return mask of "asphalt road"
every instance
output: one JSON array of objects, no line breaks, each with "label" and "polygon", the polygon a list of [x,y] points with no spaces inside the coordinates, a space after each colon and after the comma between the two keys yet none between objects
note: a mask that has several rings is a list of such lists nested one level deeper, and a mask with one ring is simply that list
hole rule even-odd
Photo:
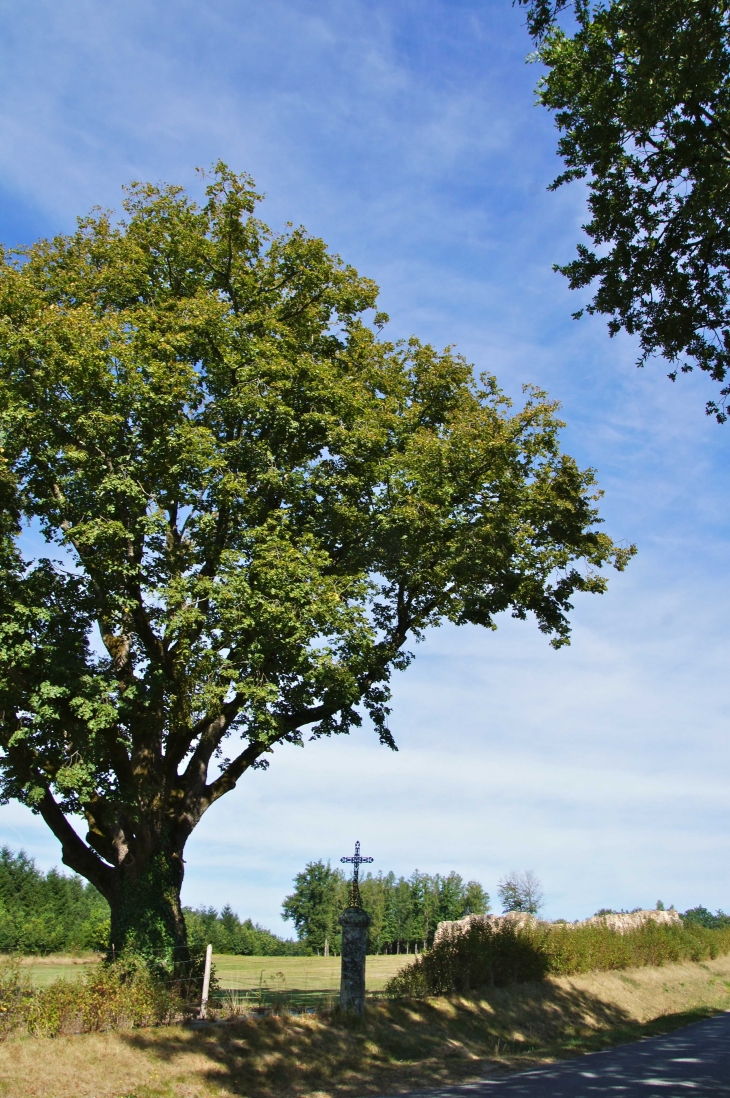
[{"label": "asphalt road", "polygon": [[686,1027],[669,1035],[654,1038],[588,1055],[540,1069],[497,1080],[493,1079],[466,1085],[428,1092],[428,1098],[565,1098],[592,1098],[602,1096],[625,1098],[687,1098],[691,1096],[730,1096],[730,1012]]}]

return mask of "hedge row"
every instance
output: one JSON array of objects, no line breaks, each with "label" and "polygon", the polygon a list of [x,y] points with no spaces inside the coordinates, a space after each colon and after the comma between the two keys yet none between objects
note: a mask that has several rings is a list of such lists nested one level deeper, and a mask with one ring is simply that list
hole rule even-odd
[{"label": "hedge row", "polygon": [[507,924],[497,927],[476,923],[463,933],[455,932],[442,936],[430,951],[419,957],[389,982],[387,989],[393,995],[419,996],[469,992],[484,986],[504,986],[511,983],[543,979],[549,976],[567,976],[594,971],[614,970],[650,965],[661,965],[689,960],[699,961],[730,953],[730,928],[709,929],[696,925],[664,925],[648,922],[624,935],[600,925],[575,928],[562,924],[539,924],[521,930]]}]

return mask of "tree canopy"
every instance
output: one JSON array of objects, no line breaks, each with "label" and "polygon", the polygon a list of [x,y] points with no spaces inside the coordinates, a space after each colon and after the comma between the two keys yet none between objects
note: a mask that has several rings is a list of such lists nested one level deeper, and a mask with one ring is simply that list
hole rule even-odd
[{"label": "tree canopy", "polygon": [[64,876],[54,868],[43,874],[23,850],[14,853],[7,846],[0,849],[0,953],[42,954],[71,951],[106,949],[109,933],[109,906],[92,884],[85,884],[77,877]]},{"label": "tree canopy", "polygon": [[[219,164],[199,205],[178,186],[131,185],[122,221],[96,210],[71,234],[3,254],[0,264],[0,554],[0,736],[3,798],[15,798],[40,814],[61,842],[63,862],[93,883],[110,903],[113,944],[167,956],[187,947],[179,899],[185,843],[205,812],[250,769],[265,766],[276,744],[346,733],[368,716],[384,744],[395,747],[388,725],[389,676],[411,660],[405,645],[442,620],[493,627],[499,612],[533,617],[557,647],[567,642],[572,595],[605,590],[604,564],[623,568],[631,553],[599,530],[595,476],[559,450],[557,406],[535,390],[515,410],[490,376],[477,381],[467,361],[414,339],[397,344],[382,338],[376,286],[299,227],[277,234],[256,218],[253,182]],[[85,839],[71,825],[70,814],[85,820]]]},{"label": "tree canopy", "polygon": [[[587,0],[518,0],[528,8],[528,26],[537,46],[535,57],[548,69],[538,88],[539,101],[552,112],[561,135],[557,146],[566,168],[552,184],[553,188],[575,179],[586,179],[590,217],[584,229],[592,245],[579,243],[575,260],[555,268],[566,275],[572,288],[593,287],[594,294],[586,312],[608,315],[611,335],[622,329],[639,337],[641,365],[657,354],[671,363],[670,378],[698,367],[721,385],[718,396],[707,403],[707,412],[725,422],[730,358],[730,8],[725,0],[613,0],[593,5]],[[569,11],[573,19],[567,30],[558,24],[560,11]]]},{"label": "tree canopy", "polygon": [[512,871],[501,879],[498,886],[498,891],[504,912],[519,912],[536,915],[544,904],[544,895],[541,884],[535,873],[530,870],[522,872]]},{"label": "tree canopy", "polygon": [[[367,873],[359,883],[363,907],[372,919],[367,934],[367,949],[370,954],[410,952],[431,946],[438,923],[445,920],[457,920],[468,914],[483,914],[489,910],[489,896],[481,884],[474,880],[466,882],[454,870],[446,875],[421,873],[417,870],[408,878],[396,877],[394,873]],[[348,904],[350,884],[342,870],[320,860],[308,864],[295,878],[293,892],[283,902],[283,917],[293,921],[299,939],[308,951],[322,954],[326,940],[332,952],[339,953],[341,948],[341,929],[336,918]]]}]

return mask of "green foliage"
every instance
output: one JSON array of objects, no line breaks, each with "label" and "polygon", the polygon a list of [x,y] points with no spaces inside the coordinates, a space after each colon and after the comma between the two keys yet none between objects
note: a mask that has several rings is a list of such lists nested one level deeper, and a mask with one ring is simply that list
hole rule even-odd
[{"label": "green foliage", "polygon": [[638,966],[670,964],[688,960],[699,961],[730,953],[730,926],[711,930],[698,925],[661,925],[648,922],[624,935],[603,926],[572,927],[562,923],[544,924],[518,929],[508,923],[496,927],[475,923],[463,934],[455,933],[443,935],[430,951],[418,958],[387,984],[390,994],[411,996],[468,992],[482,986],[504,986],[509,983],[543,979],[548,976],[569,976],[592,971],[617,970]]},{"label": "green foliage", "polygon": [[[111,910],[110,942],[112,957],[118,953],[146,960],[153,971],[170,976],[176,973],[180,964],[186,965],[192,960],[186,939],[185,923],[180,900],[180,888],[182,881],[182,867],[180,859],[171,858],[164,852],[158,852],[145,860],[136,872],[127,876],[124,888],[119,890]],[[195,954],[192,959],[202,964],[201,954]]]},{"label": "green foliage", "polygon": [[[91,884],[85,885],[79,878],[64,876],[54,869],[43,875],[23,850],[16,854],[6,847],[0,850],[0,954],[45,954],[53,952],[106,951],[109,943],[109,905]],[[184,909],[189,945],[196,966],[208,943],[212,943],[216,953],[234,953],[259,956],[298,955],[306,950],[300,943],[284,940],[249,920],[242,921],[227,905],[220,914],[213,909]]]},{"label": "green foliage", "polygon": [[533,872],[529,870],[521,873],[513,871],[500,880],[498,887],[498,893],[505,912],[521,912],[536,915],[544,904],[544,895],[539,880]]},{"label": "green foliage", "polygon": [[185,908],[184,912],[190,949],[203,950],[210,942],[214,953],[256,956],[298,956],[309,952],[305,944],[283,939],[249,919],[243,920],[227,905],[219,914],[214,908]]},{"label": "green foliage", "polygon": [[[483,914],[489,910],[489,896],[477,881],[465,882],[457,872],[432,876],[415,871],[409,879],[389,873],[368,874],[359,881],[363,906],[372,919],[368,932],[368,952],[372,954],[410,952],[431,944],[438,923],[445,920],[456,920],[468,914]],[[309,951],[322,954],[326,938],[331,952],[340,953],[342,933],[336,918],[348,904],[349,882],[342,871],[319,861],[309,863],[303,872],[296,876],[294,892],[283,902],[283,917],[293,921],[299,938]]]},{"label": "green foliage", "polygon": [[3,962],[0,966],[0,1034],[5,1035],[19,1030],[34,1036],[53,1037],[57,1035],[154,1025],[182,1015],[189,1009],[179,991],[154,976],[145,965],[128,961],[119,961],[114,964],[102,964],[94,971],[74,981],[58,980],[44,988],[33,989],[17,964]]},{"label": "green foliage", "polygon": [[40,872],[33,861],[22,850],[15,855],[5,846],[0,852],[0,953],[44,954],[48,953],[106,949],[109,933],[109,905],[91,884],[86,885],[77,877],[64,876],[54,869],[45,874]]},{"label": "green foliage", "polygon": [[[472,914],[486,914],[490,911],[489,895],[480,883],[472,880],[467,882],[464,887],[463,896],[463,905],[460,905],[462,913],[457,918]],[[458,877],[458,874],[451,873],[449,877]]]},{"label": "green foliage", "polygon": [[[93,882],[110,903],[115,948],[186,950],[179,900],[185,844],[203,814],[251,768],[265,765],[276,744],[349,732],[367,716],[384,744],[395,747],[388,725],[391,674],[409,664],[408,643],[442,621],[494,627],[497,614],[532,615],[556,647],[568,642],[573,595],[605,590],[604,565],[622,569],[632,553],[598,530],[596,477],[560,450],[557,405],[533,389],[515,410],[490,376],[477,381],[466,360],[413,339],[395,344],[382,338],[376,286],[300,228],[276,234],[253,215],[257,197],[251,180],[218,163],[201,206],[177,186],[131,185],[120,223],[98,210],[79,221],[77,232],[0,255],[0,792],[39,812],[62,844],[64,864]],[[21,522],[36,523],[49,545],[49,557],[23,558],[19,539]],[[85,820],[86,842],[70,827],[69,813]]]},{"label": "green foliage", "polygon": [[546,959],[529,936],[519,932],[512,926],[504,924],[496,928],[475,922],[463,933],[444,934],[428,952],[421,955],[389,981],[386,990],[393,995],[415,996],[461,993],[486,985],[502,987],[509,983],[542,979],[547,973]]},{"label": "green foliage", "polygon": [[[555,268],[567,276],[572,288],[594,286],[594,296],[586,311],[608,315],[611,335],[622,329],[639,336],[642,366],[651,355],[662,354],[672,365],[671,379],[697,365],[722,385],[719,402],[710,400],[706,408],[724,422],[730,346],[730,10],[716,0],[615,0],[593,6],[588,0],[518,0],[528,8],[528,24],[538,47],[535,56],[548,70],[538,87],[539,99],[553,113],[561,135],[558,148],[566,167],[552,187],[577,179],[587,180],[590,219],[584,228],[594,248],[579,243],[577,259]],[[572,9],[575,21],[569,33],[555,21],[562,9]]]},{"label": "green foliage", "polygon": [[696,925],[710,929],[718,929],[730,927],[730,915],[725,914],[722,910],[718,910],[714,915],[704,906],[699,905],[684,912],[681,917],[686,924]]},{"label": "green foliage", "polygon": [[304,870],[295,876],[293,893],[285,898],[282,907],[283,918],[293,922],[299,940],[304,943],[309,952],[320,954],[324,951],[326,941],[333,952],[338,952],[342,936],[336,919],[348,903],[344,873],[319,860],[307,864]]},{"label": "green foliage", "polygon": [[606,928],[593,926],[572,929],[566,926],[537,930],[534,934],[535,941],[548,958],[548,972],[557,975],[568,975],[596,970],[620,969],[629,967],[704,960],[730,952],[730,931],[708,931],[694,925],[660,924],[650,921],[623,935]]}]

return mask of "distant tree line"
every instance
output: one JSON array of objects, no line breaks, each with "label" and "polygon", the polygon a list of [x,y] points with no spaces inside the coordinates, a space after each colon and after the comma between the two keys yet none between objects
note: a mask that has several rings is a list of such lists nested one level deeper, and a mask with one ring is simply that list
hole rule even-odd
[{"label": "distant tree line", "polygon": [[0,849],[0,953],[40,954],[105,949],[109,938],[109,905],[92,885],[83,883],[80,878],[66,876],[53,869],[44,874],[22,850],[15,855],[7,846]]},{"label": "distant tree line", "polygon": [[683,912],[681,916],[683,920],[708,929],[721,929],[730,926],[730,916],[719,909],[714,915],[706,908],[701,905]]},{"label": "distant tree line", "polygon": [[[7,846],[0,849],[0,953],[45,954],[63,952],[106,951],[109,941],[110,911],[108,903],[92,885],[84,883],[79,877],[62,875],[55,868],[43,874],[25,852],[13,853]],[[247,919],[243,921],[226,905],[220,914],[213,908],[184,909],[191,944],[203,946],[212,943],[215,952],[264,956],[299,954],[307,952],[307,948],[297,941],[285,940]]]},{"label": "distant tree line", "polygon": [[[13,853],[7,846],[0,849],[0,953],[40,954],[106,950],[109,937],[109,905],[96,889],[75,876],[66,876],[53,868],[44,874],[24,851]],[[284,939],[248,919],[242,920],[227,904],[220,913],[212,907],[184,908],[191,946],[213,945],[214,953],[265,956],[323,954],[326,946],[332,954],[340,953],[341,937],[337,917],[349,901],[349,882],[342,872],[321,861],[310,862],[294,879],[294,892],[283,901],[283,917],[294,922],[298,941]],[[477,881],[464,882],[458,873],[430,875],[416,871],[408,878],[369,873],[359,884],[363,903],[372,919],[367,947],[371,953],[412,953],[430,947],[438,922],[489,912],[489,896]],[[500,881],[499,893],[505,910],[531,910],[541,903],[539,883],[530,873],[512,874]],[[681,914],[684,921],[713,930],[730,926],[730,915],[698,906]]]},{"label": "distant tree line", "polygon": [[[458,919],[470,914],[482,914],[489,911],[489,896],[478,881],[465,882],[458,873],[430,875],[416,871],[408,878],[390,873],[368,874],[359,881],[363,906],[373,920],[368,932],[368,952],[373,954],[390,953],[409,953],[423,950],[431,945],[438,922]],[[311,862],[295,877],[293,893],[283,903],[283,917],[293,921],[300,942],[312,953],[340,953],[341,933],[337,917],[348,904],[350,884],[344,873],[322,861]]]},{"label": "distant tree line", "polygon": [[249,919],[243,920],[227,904],[219,914],[216,909],[201,907],[194,909],[185,907],[184,911],[190,946],[200,948],[212,943],[214,953],[256,956],[281,956],[304,955],[309,952],[304,943],[283,939]]}]

